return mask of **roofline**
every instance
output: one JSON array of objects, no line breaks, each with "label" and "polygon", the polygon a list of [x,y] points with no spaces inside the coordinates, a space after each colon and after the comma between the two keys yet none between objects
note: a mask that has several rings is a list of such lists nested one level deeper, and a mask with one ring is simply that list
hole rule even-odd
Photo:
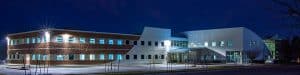
[{"label": "roofline", "polygon": [[217,28],[209,29],[197,30],[185,31],[183,33],[189,32],[202,31],[214,30],[227,29],[239,28],[248,29],[245,27],[231,27],[229,28]]},{"label": "roofline", "polygon": [[9,34],[6,36],[11,36],[23,34],[36,32],[47,31],[56,31],[54,30],[63,31],[78,32],[87,33],[102,34],[109,34],[124,35],[135,36],[139,36],[141,35],[130,34],[126,34],[116,33],[104,32],[100,32],[88,31],[76,30],[64,29],[60,29],[51,28],[47,29],[43,29],[31,31],[16,33]]}]

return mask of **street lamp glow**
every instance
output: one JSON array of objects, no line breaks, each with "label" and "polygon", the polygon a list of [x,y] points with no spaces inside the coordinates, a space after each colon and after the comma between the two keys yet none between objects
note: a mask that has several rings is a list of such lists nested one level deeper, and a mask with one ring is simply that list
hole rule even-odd
[{"label": "street lamp glow", "polygon": [[45,42],[50,42],[50,34],[47,30],[44,34],[45,36]]}]

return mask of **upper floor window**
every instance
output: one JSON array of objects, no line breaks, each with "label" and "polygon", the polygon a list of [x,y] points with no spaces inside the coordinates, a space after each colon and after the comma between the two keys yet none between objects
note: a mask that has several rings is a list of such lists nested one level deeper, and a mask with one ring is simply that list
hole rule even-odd
[{"label": "upper floor window", "polygon": [[161,55],[161,59],[164,59],[166,57],[163,55]]},{"label": "upper floor window", "polygon": [[134,54],[133,59],[137,59],[137,55],[135,55]]},{"label": "upper floor window", "polygon": [[151,59],[153,57],[150,55],[148,55],[148,59]]},{"label": "upper floor window", "polygon": [[39,37],[37,37],[37,43],[41,43],[41,38]]},{"label": "upper floor window", "polygon": [[32,54],[31,60],[36,60],[36,58],[35,54]]},{"label": "upper floor window", "polygon": [[32,43],[36,43],[36,40],[33,36],[32,39]]},{"label": "upper floor window", "polygon": [[100,54],[99,56],[100,60],[105,60],[105,55],[104,54]]},{"label": "upper floor window", "polygon": [[63,37],[61,36],[57,36],[56,39],[57,44],[58,43],[62,43],[63,41]]},{"label": "upper floor window", "polygon": [[146,43],[143,41],[141,41],[141,45],[144,45]]},{"label": "upper floor window", "polygon": [[108,44],[111,45],[115,44],[114,43],[114,40],[110,39],[109,41],[108,39]]},{"label": "upper floor window", "polygon": [[99,44],[105,44],[105,40],[103,39],[99,39]]},{"label": "upper floor window", "polygon": [[80,60],[85,60],[85,54],[80,54]]},{"label": "upper floor window", "polygon": [[161,46],[164,46],[164,42],[161,42]]},{"label": "upper floor window", "polygon": [[92,44],[95,44],[95,38],[90,38],[90,42],[88,43]]},{"label": "upper floor window", "polygon": [[74,37],[69,37],[69,40],[67,40],[71,43],[75,43],[76,38]]},{"label": "upper floor window", "polygon": [[86,42],[84,37],[80,37],[79,40],[80,43],[82,44]]},{"label": "upper floor window", "polygon": [[151,41],[148,41],[148,46],[151,46],[152,45]]},{"label": "upper floor window", "polygon": [[30,38],[26,38],[26,44],[30,44]]},{"label": "upper floor window", "polygon": [[214,47],[218,44],[216,42],[212,42],[212,47]]},{"label": "upper floor window", "polygon": [[144,55],[141,55],[141,59],[144,59]]},{"label": "upper floor window", "polygon": [[123,44],[123,40],[117,40],[117,45],[122,45]]},{"label": "upper floor window", "polygon": [[158,55],[153,56],[156,58],[154,59],[158,59]]}]

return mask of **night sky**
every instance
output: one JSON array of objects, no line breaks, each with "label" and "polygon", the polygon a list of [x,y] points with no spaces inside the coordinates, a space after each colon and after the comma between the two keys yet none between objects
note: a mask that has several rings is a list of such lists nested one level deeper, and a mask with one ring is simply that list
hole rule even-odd
[{"label": "night sky", "polygon": [[170,28],[174,30],[174,32],[181,32],[191,30],[234,27],[247,27],[263,37],[276,34],[283,36],[289,36],[292,34],[289,26],[287,24],[295,23],[295,20],[290,18],[284,12],[285,8],[272,2],[271,0],[0,0],[0,36],[2,41],[1,48],[1,58],[3,59],[5,55],[5,36],[10,33],[14,33],[19,32],[35,30],[45,28],[56,28],[71,29],[91,31],[121,33],[138,34],[142,32],[143,27],[148,26],[155,27]]}]

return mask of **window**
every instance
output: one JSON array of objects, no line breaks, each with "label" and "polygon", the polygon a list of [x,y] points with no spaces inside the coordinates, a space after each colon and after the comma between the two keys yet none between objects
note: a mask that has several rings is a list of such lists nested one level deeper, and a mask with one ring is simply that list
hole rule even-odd
[{"label": "window", "polygon": [[43,59],[41,60],[47,60],[47,56],[49,55],[43,55],[42,57]]},{"label": "window", "polygon": [[130,41],[128,40],[126,40],[126,45],[129,45],[130,43]]},{"label": "window", "polygon": [[63,37],[61,36],[57,36],[56,39],[57,44],[58,43],[62,43],[63,41]]},{"label": "window", "polygon": [[108,57],[109,60],[114,60],[114,55],[113,54],[109,54]]},{"label": "window", "polygon": [[76,38],[74,37],[69,37],[69,40],[67,40],[71,43],[75,43]]},{"label": "window", "polygon": [[137,55],[132,56],[135,58],[133,59],[137,59]]},{"label": "window", "polygon": [[114,42],[111,38],[108,42],[109,45],[113,45],[114,43]]},{"label": "window", "polygon": [[126,55],[126,58],[127,60],[130,59],[130,55]]},{"label": "window", "polygon": [[36,58],[35,54],[32,54],[32,58],[30,59],[35,60],[36,60]]},{"label": "window", "polygon": [[26,44],[30,44],[30,38],[26,38]]},{"label": "window", "polygon": [[144,59],[144,55],[141,55],[141,59]]},{"label": "window", "polygon": [[84,54],[80,54],[80,60],[85,60],[85,55]]},{"label": "window", "polygon": [[100,54],[99,56],[100,60],[105,60],[105,55],[104,54]]},{"label": "window", "polygon": [[95,60],[95,54],[90,54],[90,60]]},{"label": "window", "polygon": [[161,55],[161,59],[164,59],[164,55]]},{"label": "window", "polygon": [[151,55],[148,55],[148,59],[151,59]]},{"label": "window", "polygon": [[69,60],[74,60],[74,54],[69,54]]},{"label": "window", "polygon": [[80,43],[83,44],[86,42],[84,37],[80,37],[79,40]]},{"label": "window", "polygon": [[90,38],[90,42],[88,43],[92,44],[95,44],[95,38]]},{"label": "window", "polygon": [[212,47],[214,47],[218,44],[216,42],[212,42]]},{"label": "window", "polygon": [[137,41],[134,41],[134,45],[137,45]]},{"label": "window", "polygon": [[161,46],[164,46],[164,42],[161,42]]},{"label": "window", "polygon": [[38,37],[37,39],[37,43],[41,43],[41,38]]},{"label": "window", "polygon": [[158,55],[153,56],[156,58],[154,59],[158,59]]},{"label": "window", "polygon": [[41,54],[37,54],[37,60],[41,60]]},{"label": "window", "polygon": [[141,45],[144,45],[145,42],[143,41],[141,41]]},{"label": "window", "polygon": [[204,44],[205,47],[208,47],[208,43],[207,40]]},{"label": "window", "polygon": [[[32,36],[32,43],[36,43],[34,36],[33,38]],[[15,43],[15,45],[16,45],[16,44]]]},{"label": "window", "polygon": [[158,42],[156,40],[155,45],[156,46],[158,46]]},{"label": "window", "polygon": [[103,39],[99,39],[99,44],[105,44],[105,40]]},{"label": "window", "polygon": [[117,54],[117,60],[122,60],[122,54]]},{"label": "window", "polygon": [[63,61],[64,59],[63,55],[56,55],[56,60],[59,61]]},{"label": "window", "polygon": [[117,45],[122,45],[123,44],[123,40],[117,40]]},{"label": "window", "polygon": [[223,41],[221,41],[220,44],[221,47],[225,46],[225,42]]},{"label": "window", "polygon": [[227,41],[227,43],[228,47],[232,47],[233,46],[233,42],[231,41]]},{"label": "window", "polygon": [[151,46],[152,45],[151,41],[148,41],[148,46]]}]

